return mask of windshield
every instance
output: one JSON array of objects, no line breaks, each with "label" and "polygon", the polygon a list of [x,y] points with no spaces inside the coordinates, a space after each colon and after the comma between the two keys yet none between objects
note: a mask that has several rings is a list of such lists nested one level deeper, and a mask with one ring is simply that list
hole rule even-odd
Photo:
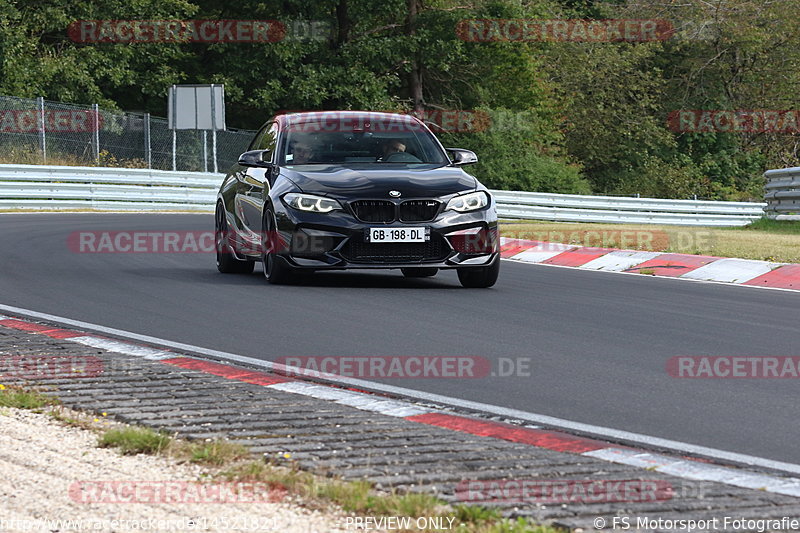
[{"label": "windshield", "polygon": [[330,124],[321,120],[289,125],[280,152],[282,163],[288,166],[311,164],[344,164],[353,163],[378,165],[392,163],[415,164],[447,164],[449,161],[431,133],[418,124],[411,122],[394,123],[391,128],[382,128],[366,126],[334,128],[340,131],[330,131]]}]

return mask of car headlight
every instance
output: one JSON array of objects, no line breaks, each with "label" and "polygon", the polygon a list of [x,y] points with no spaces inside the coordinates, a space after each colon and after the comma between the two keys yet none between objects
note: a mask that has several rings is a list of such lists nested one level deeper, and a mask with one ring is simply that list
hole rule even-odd
[{"label": "car headlight", "polygon": [[477,210],[487,206],[489,203],[489,199],[488,194],[483,191],[478,191],[456,196],[449,200],[445,210],[453,210],[459,212],[467,212]]},{"label": "car headlight", "polygon": [[337,200],[324,197],[307,194],[297,193],[288,193],[282,197],[286,204],[296,209],[303,211],[322,213],[327,213],[336,210],[341,210],[342,206]]}]

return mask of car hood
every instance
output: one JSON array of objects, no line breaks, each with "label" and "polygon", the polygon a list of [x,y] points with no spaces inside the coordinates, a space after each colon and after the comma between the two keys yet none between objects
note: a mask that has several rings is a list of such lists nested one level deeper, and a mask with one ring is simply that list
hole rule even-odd
[{"label": "car hood", "polygon": [[477,180],[459,168],[448,167],[411,169],[404,166],[399,168],[359,168],[325,165],[307,165],[288,169],[282,169],[282,173],[299,187],[303,192],[347,199],[362,198],[389,198],[389,191],[399,191],[402,198],[441,197],[469,190],[474,190],[477,186]]}]

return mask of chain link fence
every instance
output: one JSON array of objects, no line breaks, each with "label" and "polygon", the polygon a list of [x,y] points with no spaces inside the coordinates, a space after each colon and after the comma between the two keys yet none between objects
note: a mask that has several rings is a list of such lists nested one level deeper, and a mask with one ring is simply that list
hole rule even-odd
[{"label": "chain link fence", "polygon": [[28,99],[0,96],[0,163],[120,167],[205,172],[224,171],[238,160],[238,156],[246,150],[255,132],[250,130],[231,130],[212,132],[189,130],[169,130],[167,118],[153,117],[146,113],[107,111],[96,106],[77,105],[47,101],[42,98]]}]

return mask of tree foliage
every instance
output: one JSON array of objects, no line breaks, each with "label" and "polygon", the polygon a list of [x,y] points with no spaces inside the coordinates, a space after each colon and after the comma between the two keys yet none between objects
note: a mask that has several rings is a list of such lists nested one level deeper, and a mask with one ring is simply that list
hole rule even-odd
[{"label": "tree foliage", "polygon": [[[761,195],[761,174],[765,168],[797,164],[797,134],[759,131],[700,133],[672,131],[666,121],[671,112],[683,109],[795,109],[800,79],[800,36],[793,27],[800,18],[800,3],[775,0],[712,0],[669,3],[575,0],[385,0],[377,4],[372,0],[285,0],[281,2],[200,0],[111,0],[107,2],[43,0],[0,0],[0,94],[44,98],[165,114],[167,88],[174,83],[225,83],[229,125],[256,129],[269,115],[284,110],[343,109],[414,110],[478,110],[492,118],[490,127],[471,132],[457,131],[440,135],[446,144],[475,150],[482,159],[475,172],[492,187],[560,192],[588,192],[673,197],[756,198]],[[66,28],[76,20],[242,19],[282,21],[288,30],[285,40],[275,43],[215,43],[83,44],[70,41]],[[665,41],[632,43],[520,42],[464,42],[454,30],[459,21],[474,19],[668,19],[678,33]],[[309,21],[319,21],[327,31],[309,36],[301,31]]]}]

